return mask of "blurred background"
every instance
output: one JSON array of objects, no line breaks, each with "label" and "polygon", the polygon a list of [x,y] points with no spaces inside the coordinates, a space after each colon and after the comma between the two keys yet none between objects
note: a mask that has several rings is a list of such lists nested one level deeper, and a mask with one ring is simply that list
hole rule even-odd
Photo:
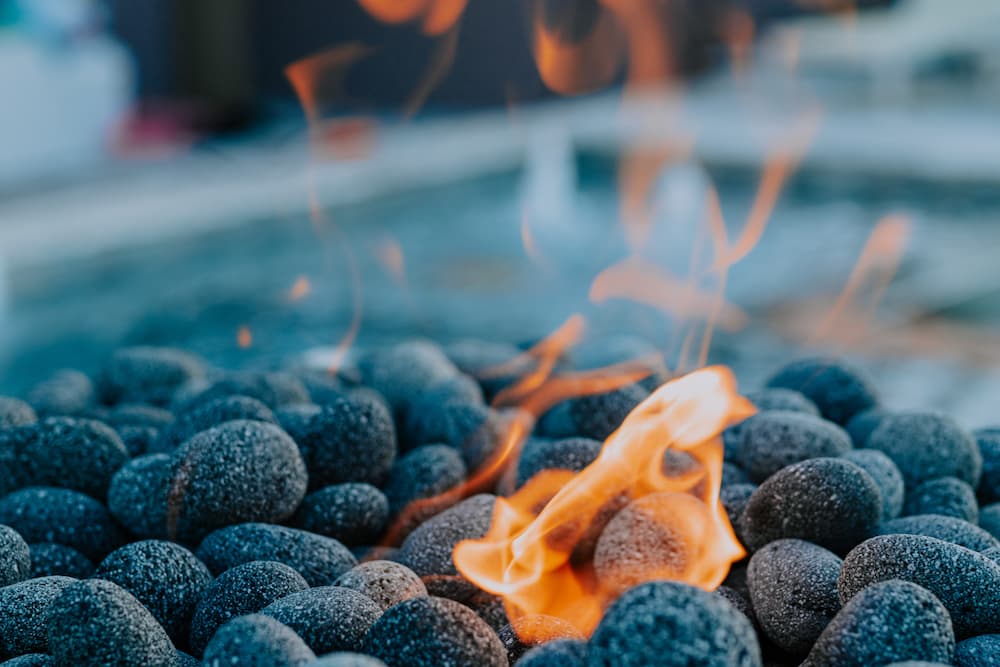
[{"label": "blurred background", "polygon": [[[1000,125],[1000,7],[989,0],[525,0],[342,0],[144,0],[0,0],[0,147],[0,393],[20,393],[62,367],[92,371],[113,347],[124,344],[179,344],[227,366],[288,364],[350,341],[357,322],[359,345],[420,335],[445,341],[478,336],[521,344],[544,336],[576,311],[588,317],[591,354],[606,362],[618,351],[653,345],[676,367],[693,328],[724,281],[726,300],[708,360],[731,364],[750,387],[791,354],[832,349],[875,370],[892,406],[948,408],[973,427],[993,420],[1000,397]],[[732,248],[724,275],[699,258],[716,193]]]}]

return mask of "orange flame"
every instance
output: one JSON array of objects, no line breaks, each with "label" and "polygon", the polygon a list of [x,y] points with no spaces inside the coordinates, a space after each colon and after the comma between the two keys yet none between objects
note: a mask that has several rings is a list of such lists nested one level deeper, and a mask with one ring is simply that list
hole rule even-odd
[{"label": "orange flame", "polygon": [[466,7],[467,0],[358,0],[359,4],[370,14],[379,21],[394,24],[420,20],[422,32],[432,36],[442,34],[456,24]]},{"label": "orange flame", "polygon": [[293,302],[297,302],[306,298],[312,292],[312,287],[308,277],[303,275],[298,277],[289,290],[288,295],[288,299]]},{"label": "orange flame", "polygon": [[398,241],[394,238],[390,237],[386,237],[376,248],[376,257],[380,265],[392,276],[395,281],[401,285],[405,285],[406,281],[405,270],[405,260],[402,248]]},{"label": "orange flame", "polygon": [[253,337],[251,329],[248,326],[244,325],[239,327],[236,338],[238,346],[242,349],[247,349],[251,347],[253,343]]},{"label": "orange flame", "polygon": [[[537,476],[510,497],[498,499],[492,527],[483,539],[460,542],[452,554],[459,572],[483,589],[503,597],[511,619],[537,614],[561,617],[589,636],[617,587],[597,576],[591,568],[572,562],[571,555],[599,509],[623,495],[633,500],[666,493],[649,514],[651,522],[667,521],[673,549],[685,554],[682,565],[668,571],[654,569],[632,574],[643,580],[666,576],[711,590],[720,584],[732,563],[745,555],[718,499],[722,460],[721,431],[729,424],[753,414],[753,406],[737,394],[730,370],[711,366],[665,384],[639,405],[606,441],[598,459],[579,474],[548,471]],[[680,476],[665,474],[662,462],[668,449],[687,453],[702,467],[702,475]],[[697,523],[682,518],[695,505],[707,521]],[[674,498],[685,493],[690,499]]]}]

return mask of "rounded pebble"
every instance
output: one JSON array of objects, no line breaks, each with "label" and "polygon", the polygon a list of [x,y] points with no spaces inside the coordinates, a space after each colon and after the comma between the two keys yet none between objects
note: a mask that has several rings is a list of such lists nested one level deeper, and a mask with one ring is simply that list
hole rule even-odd
[{"label": "rounded pebble", "polygon": [[316,659],[315,654],[293,630],[272,618],[257,613],[233,619],[221,627],[207,646],[202,664],[206,667],[297,667],[309,664]]},{"label": "rounded pebble", "polygon": [[261,610],[261,614],[271,617],[293,629],[315,653],[322,654],[338,651],[356,651],[362,649],[363,638],[382,613],[382,609],[370,598],[354,590],[335,586],[324,586],[286,595]]},{"label": "rounded pebble", "polygon": [[96,421],[66,417],[53,417],[45,420],[33,428],[36,436],[24,442],[24,447],[20,454],[28,486],[56,486],[77,490],[99,499],[105,498],[111,478],[118,469],[128,461],[129,453],[116,432],[107,425]]},{"label": "rounded pebble", "polygon": [[190,410],[180,413],[177,419],[163,429],[150,453],[168,453],[198,433],[228,421],[239,420],[249,420],[277,424],[277,420],[272,411],[260,401],[250,397],[234,395],[222,397],[195,405]]},{"label": "rounded pebble", "polygon": [[366,483],[346,483],[326,487],[306,496],[294,517],[293,522],[297,527],[336,539],[348,546],[373,544],[385,529],[389,516],[389,504],[385,495],[378,489]]},{"label": "rounded pebble", "polygon": [[399,563],[385,560],[375,560],[361,563],[342,575],[333,584],[337,586],[352,589],[369,597],[384,610],[406,600],[427,595],[427,590],[422,580],[409,568]]},{"label": "rounded pebble", "polygon": [[96,396],[96,390],[90,378],[79,371],[63,368],[48,379],[34,386],[28,394],[28,401],[39,416],[70,416],[82,413],[94,403]]},{"label": "rounded pebble", "polygon": [[558,440],[548,440],[533,438],[527,441],[523,447],[517,467],[517,485],[521,486],[535,475],[544,470],[556,469],[579,472],[591,464],[600,454],[603,443],[589,438],[569,438]]},{"label": "rounded pebble", "polygon": [[0,396],[0,429],[3,429],[27,425],[37,422],[37,416],[34,410],[28,403],[12,397]]},{"label": "rounded pebble", "polygon": [[582,667],[586,666],[587,648],[586,642],[573,639],[558,639],[548,643],[535,647],[525,653],[517,663],[517,667]]},{"label": "rounded pebble", "polygon": [[936,596],[950,613],[956,637],[960,639],[975,635],[1000,631],[1000,615],[995,613],[1000,606],[1000,566],[980,553],[931,537],[895,534],[871,538],[854,548],[844,560],[839,583],[840,598],[845,604],[860,591],[873,584],[892,579],[901,579],[924,587]]},{"label": "rounded pebble", "polygon": [[723,487],[741,484],[750,484],[751,482],[748,474],[743,468],[733,463],[727,461],[723,463],[722,470],[721,486]]},{"label": "rounded pebble", "polygon": [[29,544],[31,559],[31,578],[50,576],[64,576],[76,578],[87,578],[93,573],[95,566],[88,558],[75,549],[64,545],[48,542]]},{"label": "rounded pebble", "polygon": [[878,408],[874,408],[857,414],[849,421],[845,427],[852,440],[855,448],[864,449],[868,447],[868,441],[871,435],[880,424],[885,417],[891,414],[889,411]]},{"label": "rounded pebble", "polygon": [[781,369],[766,382],[767,387],[781,387],[799,391],[815,404],[823,417],[840,425],[847,424],[856,414],[875,407],[878,401],[876,393],[870,380],[858,370],[840,360],[827,358],[809,358],[792,362]]},{"label": "rounded pebble", "polygon": [[4,667],[55,667],[56,664],[54,658],[46,654],[33,653],[20,656],[4,662],[0,664]]},{"label": "rounded pebble", "polygon": [[432,498],[453,488],[466,481],[467,469],[460,452],[444,444],[420,446],[405,454],[393,464],[385,490],[389,505],[390,514],[395,515],[415,501]]},{"label": "rounded pebble", "polygon": [[468,469],[476,469],[488,460],[499,441],[498,436],[502,421],[500,414],[485,406],[479,404],[454,402],[435,406],[427,406],[423,409],[411,409],[404,424],[405,445],[410,448],[426,444],[447,444],[460,452]]},{"label": "rounded pebble", "polygon": [[882,535],[899,534],[921,535],[947,541],[979,552],[1000,547],[1000,542],[983,529],[966,521],[957,518],[938,515],[915,515],[895,519],[881,524],[877,532]]},{"label": "rounded pebble", "polygon": [[17,531],[7,525],[0,525],[0,587],[5,586],[25,580],[30,576],[31,568],[31,554],[28,544]]},{"label": "rounded pebble", "polygon": [[405,601],[387,610],[372,626],[365,640],[365,652],[383,660],[387,665],[413,667],[437,667],[443,665],[475,665],[479,667],[506,667],[508,663],[505,648],[494,631],[470,609],[454,601],[435,597],[421,597]]},{"label": "rounded pebble", "polygon": [[506,650],[509,662],[512,666],[530,649],[552,641],[561,639],[584,640],[583,635],[570,623],[558,617],[537,614],[520,617],[516,622],[507,624],[497,632]]},{"label": "rounded pebble", "polygon": [[438,575],[459,575],[451,556],[454,548],[461,540],[482,538],[491,526],[495,497],[488,494],[480,494],[469,498],[424,522],[406,537],[401,547],[400,561],[422,577]]},{"label": "rounded pebble", "polygon": [[297,443],[301,443],[308,431],[309,421],[322,410],[320,406],[312,403],[292,404],[278,409],[273,413],[279,424]]},{"label": "rounded pebble", "polygon": [[843,458],[857,465],[870,475],[878,487],[882,497],[882,520],[886,521],[897,517],[902,511],[905,493],[905,484],[901,473],[892,460],[881,451],[872,449],[855,449],[843,454]]},{"label": "rounded pebble", "polygon": [[794,390],[781,387],[771,387],[748,393],[746,396],[760,412],[771,411],[781,411],[808,414],[818,417],[820,412],[817,406],[802,393]]},{"label": "rounded pebble", "polygon": [[755,484],[746,483],[721,487],[719,498],[726,512],[732,527],[738,534],[740,530],[740,518],[746,506],[757,487]]},{"label": "rounded pebble", "polygon": [[611,392],[583,396],[570,400],[569,415],[577,435],[603,442],[614,431],[619,427],[625,418],[649,394],[639,385],[627,385]]},{"label": "rounded pebble", "polygon": [[438,346],[428,341],[415,340],[368,352],[359,359],[358,367],[365,385],[373,388],[385,397],[394,412],[398,414],[404,413],[409,403],[420,396],[421,392],[454,378],[459,372]]},{"label": "rounded pebble", "polygon": [[989,504],[995,502],[1000,502],[1000,429],[982,429],[974,433],[981,455],[983,463],[981,478],[977,490],[979,498],[981,504]]},{"label": "rounded pebble", "polygon": [[15,584],[0,588],[0,657],[12,657],[32,653],[49,653],[48,632],[46,622],[49,607],[60,594],[64,588],[78,580],[68,577],[52,576],[31,579]]},{"label": "rounded pebble", "polygon": [[[1000,541],[1000,503],[994,503],[981,508],[979,519],[980,527],[996,539]],[[996,546],[1000,548],[1000,543]]]},{"label": "rounded pebble", "polygon": [[357,653],[347,652],[336,652],[318,658],[315,662],[309,663],[308,667],[386,667],[385,663],[371,656]]},{"label": "rounded pebble", "polygon": [[723,598],[697,588],[676,582],[656,581],[642,584],[624,593],[607,610],[590,640],[587,667],[643,667],[654,664],[666,667],[759,667],[762,663],[760,649],[753,627],[747,618]]},{"label": "rounded pebble", "polygon": [[276,525],[259,523],[245,523],[221,529],[207,535],[195,553],[208,567],[211,572],[217,575],[235,566],[252,561],[268,560],[283,563],[298,571],[311,586],[329,586],[341,575],[356,565],[357,561],[348,549],[336,540],[301,530]]},{"label": "rounded pebble", "polygon": [[955,664],[959,667],[995,667],[1000,664],[1000,634],[989,634],[970,638],[960,642],[956,645],[955,656]]},{"label": "rounded pebble", "polygon": [[67,489],[43,487],[29,487],[4,496],[0,501],[0,522],[13,528],[28,542],[53,542],[74,548],[92,560],[98,560],[118,547],[123,541],[122,534],[103,505],[85,494]]},{"label": "rounded pebble", "polygon": [[740,455],[742,464],[753,482],[760,483],[782,468],[801,461],[821,457],[835,457],[847,453],[852,446],[849,436],[841,427],[818,417],[799,412],[767,411],[752,416],[741,425]]},{"label": "rounded pebble", "polygon": [[171,484],[171,460],[167,454],[153,454],[138,457],[130,461],[117,471],[111,481],[108,493],[108,508],[115,519],[138,538],[166,538],[168,533],[167,505]]},{"label": "rounded pebble", "polygon": [[299,443],[309,474],[309,485],[311,489],[347,482],[362,482],[378,486],[384,482],[394,462],[397,450],[395,430],[391,414],[381,401],[364,395],[348,395],[323,407],[309,422],[307,429]]},{"label": "rounded pebble", "polygon": [[908,489],[923,481],[948,476],[956,477],[975,487],[979,483],[982,467],[982,459],[975,440],[950,417],[932,413],[912,413],[896,413],[885,418],[868,439],[868,447],[882,451],[890,457],[902,473]]},{"label": "rounded pebble", "polygon": [[936,514],[958,518],[974,524],[979,521],[979,508],[974,490],[965,482],[953,477],[943,477],[920,483],[907,493],[904,506],[904,515]]},{"label": "rounded pebble", "polygon": [[185,352],[173,348],[132,347],[117,350],[104,367],[97,384],[101,400],[109,405],[122,402],[135,403],[148,403],[154,405],[165,405],[169,403],[176,389],[187,382],[202,377],[205,371],[204,362]]},{"label": "rounded pebble", "polygon": [[146,426],[139,426],[126,425],[115,428],[118,434],[130,456],[135,457],[148,453],[153,448],[155,443],[159,436],[159,430],[155,428]]},{"label": "rounded pebble", "polygon": [[288,405],[309,402],[309,393],[301,381],[291,373],[280,372],[239,371],[229,372],[215,379],[176,406],[178,413],[191,411],[198,405],[205,404],[221,398],[232,396],[243,396],[258,400],[273,410]]}]

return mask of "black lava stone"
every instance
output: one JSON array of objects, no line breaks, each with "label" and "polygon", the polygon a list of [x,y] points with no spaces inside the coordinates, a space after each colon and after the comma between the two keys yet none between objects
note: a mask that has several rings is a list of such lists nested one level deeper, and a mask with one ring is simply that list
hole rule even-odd
[{"label": "black lava stone", "polygon": [[397,449],[395,429],[391,414],[381,401],[360,394],[343,397],[324,407],[311,420],[299,443],[309,472],[309,487],[314,489],[345,482],[362,482],[378,486],[384,482],[396,457]]},{"label": "black lava stone", "polygon": [[891,414],[889,411],[879,408],[874,408],[857,414],[848,422],[845,428],[850,436],[855,447],[858,448],[867,448],[869,438],[874,431],[881,423],[883,419]]},{"label": "black lava stone", "polygon": [[[1000,541],[1000,503],[994,503],[981,508],[979,522],[981,528],[986,531],[996,539]],[[1000,543],[994,548],[1000,547]]]},{"label": "black lava stone", "polygon": [[356,651],[361,649],[365,634],[382,614],[382,609],[370,598],[354,590],[333,586],[324,586],[286,595],[261,610],[261,614],[271,617],[293,629],[317,655],[336,651]]},{"label": "black lava stone", "polygon": [[105,366],[98,381],[98,392],[102,401],[108,404],[114,404],[122,402],[165,405],[170,402],[176,389],[187,382],[204,376],[205,368],[203,361],[185,352],[169,348],[134,347],[117,350]]},{"label": "black lava stone", "polygon": [[176,535],[184,539],[196,539],[219,527],[250,521],[278,522],[291,516],[304,498],[308,481],[306,469],[295,442],[278,426],[262,422],[241,420],[228,422],[198,434],[176,449],[171,457],[172,480],[168,498],[168,520],[176,520]]},{"label": "black lava stone", "polygon": [[265,422],[274,424],[278,423],[272,411],[260,401],[246,396],[225,396],[193,406],[190,410],[180,413],[172,424],[163,429],[151,453],[170,452],[198,433],[228,421],[239,420],[248,420]]},{"label": "black lava stone", "polygon": [[721,484],[722,487],[747,484],[751,483],[749,476],[743,468],[733,463],[727,461],[723,463],[722,469]]},{"label": "black lava stone", "polygon": [[544,470],[555,469],[577,472],[581,471],[593,462],[599,456],[603,443],[596,440],[585,438],[569,438],[558,440],[549,440],[531,437],[524,445],[517,467],[517,485],[521,486],[535,475]]},{"label": "black lava stone", "polygon": [[314,663],[309,663],[308,667],[386,667],[385,663],[371,656],[350,652],[336,652],[320,657]]},{"label": "black lava stone", "polygon": [[1000,542],[985,530],[962,519],[939,515],[929,514],[897,518],[880,525],[877,532],[882,535],[901,534],[920,535],[950,542],[980,552],[993,548],[1000,548]]},{"label": "black lava stone", "polygon": [[781,387],[799,391],[815,404],[824,418],[844,426],[858,413],[875,407],[878,401],[876,393],[870,380],[858,370],[839,360],[827,358],[811,358],[795,361],[781,369],[767,381],[767,387]]},{"label": "black lava stone", "polygon": [[610,434],[618,428],[629,413],[648,396],[648,391],[637,385],[629,385],[610,392],[579,397],[570,401],[569,414],[577,435],[603,442]]},{"label": "black lava stone", "polygon": [[1000,565],[979,553],[951,543],[929,537],[897,534],[874,537],[859,545],[845,558],[840,577],[839,588],[841,600],[845,603],[863,589],[875,583],[892,579],[901,579],[922,586],[934,594],[949,611],[956,637],[961,638],[1000,631],[1000,616],[995,612],[1000,606]]},{"label": "black lava stone", "polygon": [[321,406],[311,403],[304,403],[285,406],[274,411],[275,417],[280,425],[297,443],[301,443],[308,430],[309,421],[321,411]]},{"label": "black lava stone", "polygon": [[759,645],[752,625],[743,614],[721,597],[689,585],[668,581],[654,581],[637,586],[624,593],[609,607],[590,640],[587,667],[637,667],[656,664],[666,667],[687,667],[693,665],[704,667],[759,667],[762,663]]},{"label": "black lava stone", "polygon": [[889,456],[901,471],[908,489],[923,481],[953,475],[975,487],[979,483],[982,467],[982,459],[975,439],[960,427],[951,417],[930,413],[898,413],[885,418],[868,439],[868,447],[882,451]]},{"label": "black lava stone", "polygon": [[128,544],[111,553],[98,566],[92,577],[113,582],[126,590],[138,599],[154,616],[176,645],[183,646],[187,637],[187,630],[196,606],[212,578],[208,568],[185,548],[175,543],[155,540],[147,540]]},{"label": "black lava stone", "polygon": [[55,576],[37,578],[0,588],[0,658],[11,657],[32,653],[49,653],[49,648],[46,620],[50,606],[64,588],[78,580],[72,578]]},{"label": "black lava stone", "polygon": [[390,608],[372,626],[365,640],[365,652],[383,660],[389,665],[411,667],[437,667],[443,665],[475,665],[479,667],[506,667],[508,663],[506,651],[496,633],[472,610],[452,600],[433,597],[422,597],[405,601]]},{"label": "black lava stone", "polygon": [[174,667],[175,651],[166,633],[146,608],[132,595],[114,583],[98,579],[91,579],[73,583],[65,587],[49,607],[47,623],[50,649],[58,664],[100,667],[106,665],[142,665],[150,667]]},{"label": "black lava stone", "polygon": [[311,586],[329,586],[341,575],[356,565],[357,561],[347,548],[334,539],[292,528],[262,523],[247,523],[224,528],[211,533],[203,540],[196,553],[215,576],[238,565],[252,561],[268,560],[284,563],[299,572]]},{"label": "black lava stone", "polygon": [[348,546],[366,545],[375,542],[384,530],[389,516],[389,506],[386,497],[379,489],[364,483],[346,483],[326,487],[306,496],[294,517],[293,523],[298,527],[311,532],[334,538]]},{"label": "black lava stone", "polygon": [[904,514],[909,515],[934,514],[954,517],[968,521],[974,524],[979,520],[979,508],[974,490],[965,482],[953,477],[943,477],[919,483],[907,493],[904,506]]},{"label": "black lava stone", "polygon": [[194,654],[201,655],[218,628],[235,617],[255,613],[281,598],[308,588],[308,584],[300,574],[288,566],[274,561],[253,561],[228,569],[207,586],[195,609],[190,626],[190,648]]},{"label": "black lava stone", "polygon": [[821,457],[834,457],[842,455],[851,449],[851,441],[846,432],[837,425],[815,416],[799,412],[770,411],[758,413],[741,424],[740,458],[753,483],[760,483],[782,468],[801,461]]},{"label": "black lava stone", "polygon": [[838,458],[818,458],[797,463],[782,469],[763,482],[750,497],[740,521],[740,532],[750,550],[755,551],[771,541],[783,538],[799,538],[815,543],[837,553],[844,553],[873,533],[880,520],[882,501],[878,487],[869,475],[853,463]]},{"label": "black lava stone", "polygon": [[7,525],[0,525],[0,587],[23,581],[29,577],[31,570],[31,554],[28,544],[17,531]]},{"label": "black lava stone", "polygon": [[167,454],[153,454],[135,458],[118,470],[112,479],[108,493],[108,507],[112,515],[135,536],[142,538],[165,538],[168,533],[167,509],[168,497],[172,483],[171,460]]},{"label": "black lava stone", "polygon": [[401,562],[422,577],[438,575],[459,575],[451,557],[454,548],[461,540],[482,538],[490,528],[496,497],[488,494],[481,494],[469,498],[424,522],[406,537],[399,553]]},{"label": "black lava stone", "polygon": [[750,392],[746,396],[757,408],[759,412],[774,411],[797,412],[820,417],[819,407],[803,394],[797,391],[781,387],[772,387]]},{"label": "black lava stone", "polygon": [[440,406],[452,403],[471,405],[484,405],[484,398],[482,389],[474,379],[462,373],[458,373],[452,377],[444,380],[421,392],[409,401],[405,411],[405,415],[407,422],[413,414],[433,410]]},{"label": "black lava stone", "polygon": [[892,460],[881,451],[872,449],[856,449],[846,453],[841,457],[857,465],[870,475],[877,485],[880,491],[882,499],[882,520],[886,521],[897,517],[902,510],[905,493],[905,484],[901,473]]},{"label": "black lava stone", "polygon": [[393,411],[399,414],[404,412],[410,402],[419,397],[421,393],[455,377],[459,371],[436,344],[425,341],[409,341],[389,347],[368,352],[359,359],[358,367],[365,385],[370,386],[384,396]]},{"label": "black lava stone", "polygon": [[369,597],[384,610],[406,600],[427,595],[427,590],[423,582],[414,572],[404,565],[392,561],[382,560],[374,560],[361,563],[338,578],[334,584],[336,586],[352,589]]},{"label": "black lava stone", "polygon": [[582,667],[586,666],[587,650],[587,644],[583,641],[571,639],[559,639],[533,648],[525,653],[517,663],[517,667]]},{"label": "black lava stone", "polygon": [[842,560],[833,553],[812,543],[800,540],[778,540],[763,547],[751,557],[748,568],[748,582],[754,613],[761,628],[778,647],[791,654],[803,654],[809,651],[816,639],[841,607],[837,587]]},{"label": "black lava stone", "polygon": [[75,549],[64,545],[48,542],[29,544],[31,559],[31,574],[32,578],[51,576],[64,576],[76,578],[85,578],[90,576],[95,568],[94,564],[85,556]]},{"label": "black lava stone", "polygon": [[502,420],[499,414],[484,405],[465,403],[449,403],[410,411],[404,425],[405,444],[410,448],[426,444],[445,444],[461,452],[468,469],[476,469],[488,460],[498,444]]},{"label": "black lava stone", "polygon": [[739,534],[740,526],[740,518],[746,506],[757,487],[756,485],[747,483],[745,484],[735,484],[728,486],[723,486],[720,491],[719,498],[734,530]]},{"label": "black lava stone", "polygon": [[185,398],[178,404],[175,397],[176,412],[188,412],[197,406],[222,398],[232,396],[244,396],[258,400],[273,410],[288,405],[310,402],[310,398],[308,392],[302,382],[291,373],[275,372],[239,371],[241,372],[229,372],[214,380],[191,396]]},{"label": "black lava stone", "polygon": [[865,667],[903,660],[918,659],[951,663],[955,648],[955,639],[948,611],[930,591],[907,581],[893,580],[874,584],[859,592],[849,600],[820,636],[805,662],[803,667]]},{"label": "black lava stone", "polygon": [[[561,639],[584,640],[583,636],[576,627],[561,618],[543,615],[529,615],[518,618],[516,625],[512,623],[506,625],[499,630],[498,634],[507,652],[509,662],[512,666],[530,649],[552,641]],[[522,640],[522,634],[527,636]]]},{"label": "black lava stone", "polygon": [[129,454],[132,457],[140,456],[147,453],[155,447],[155,444],[159,437],[159,430],[155,428],[147,426],[141,426],[125,425],[116,427],[116,431]]},{"label": "black lava stone", "polygon": [[983,555],[997,563],[1000,564],[1000,548],[992,548],[985,551],[981,552]]},{"label": "black lava stone", "polygon": [[27,403],[15,398],[0,396],[0,429],[10,428],[32,424],[37,421],[37,416],[33,408]]},{"label": "black lava stone", "polygon": [[721,585],[715,589],[714,594],[719,596],[727,601],[741,613],[757,628],[757,619],[750,599],[748,594],[726,585]]},{"label": "black lava stone", "polygon": [[1000,634],[990,634],[970,638],[958,643],[955,652],[955,664],[959,667],[996,667],[1000,662]]},{"label": "black lava stone", "polygon": [[74,548],[91,559],[98,560],[122,544],[123,536],[102,504],[85,494],[67,489],[43,487],[30,487],[10,494],[0,499],[0,523],[8,525],[18,532],[28,542],[53,542]]},{"label": "black lava stone", "polygon": [[92,405],[96,399],[96,391],[90,378],[77,370],[65,369],[57,372],[50,378],[34,386],[28,394],[28,401],[39,416],[70,416],[80,414]]},{"label": "black lava stone", "polygon": [[414,501],[435,497],[457,486],[465,481],[467,473],[466,465],[459,451],[446,445],[437,444],[418,447],[401,457],[393,464],[385,490],[389,505],[390,514],[397,514]]},{"label": "black lava stone", "polygon": [[292,629],[268,616],[253,614],[233,619],[221,627],[207,646],[202,664],[206,667],[301,667],[315,660],[315,654]]},{"label": "black lava stone", "polygon": [[121,404],[108,411],[106,418],[106,423],[117,429],[122,426],[142,426],[160,429],[170,425],[175,421],[174,414],[165,409],[143,404]]},{"label": "black lava stone", "polygon": [[981,505],[1000,501],[1000,429],[985,429],[974,433],[977,441],[983,462],[982,474],[977,491]]}]

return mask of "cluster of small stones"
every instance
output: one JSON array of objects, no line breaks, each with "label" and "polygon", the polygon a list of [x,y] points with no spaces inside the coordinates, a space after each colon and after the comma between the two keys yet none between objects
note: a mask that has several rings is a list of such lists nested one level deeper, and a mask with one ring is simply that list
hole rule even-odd
[{"label": "cluster of small stones", "polygon": [[[573,556],[591,560],[602,583],[622,590],[589,639],[558,618],[520,618],[533,642],[519,639],[499,599],[476,588],[459,574],[451,557],[456,543],[486,534],[497,496],[482,493],[457,502],[426,501],[415,515],[405,509],[459,485],[493,453],[508,415],[488,402],[512,378],[482,373],[520,353],[516,347],[468,340],[443,347],[417,340],[369,352],[336,377],[315,371],[223,372],[180,350],[130,347],[115,354],[95,378],[66,370],[34,388],[24,400],[0,397],[0,663],[13,666],[61,665],[403,667],[582,667],[660,665],[683,667],[1000,665],[1000,429],[967,432],[945,415],[884,411],[869,380],[842,362],[815,358],[789,364],[750,397],[761,411],[726,431],[721,500],[748,555],[714,593],[671,581],[630,582],[622,564],[662,562],[678,551],[671,534],[646,519],[652,497],[610,504]],[[541,417],[507,483],[519,486],[543,469],[582,470],[598,456],[602,441],[663,378],[657,377],[605,394],[570,400]],[[397,526],[395,547],[381,542],[389,526]],[[614,348],[636,357],[644,351],[638,343]],[[663,467],[691,466],[673,454]]]}]

